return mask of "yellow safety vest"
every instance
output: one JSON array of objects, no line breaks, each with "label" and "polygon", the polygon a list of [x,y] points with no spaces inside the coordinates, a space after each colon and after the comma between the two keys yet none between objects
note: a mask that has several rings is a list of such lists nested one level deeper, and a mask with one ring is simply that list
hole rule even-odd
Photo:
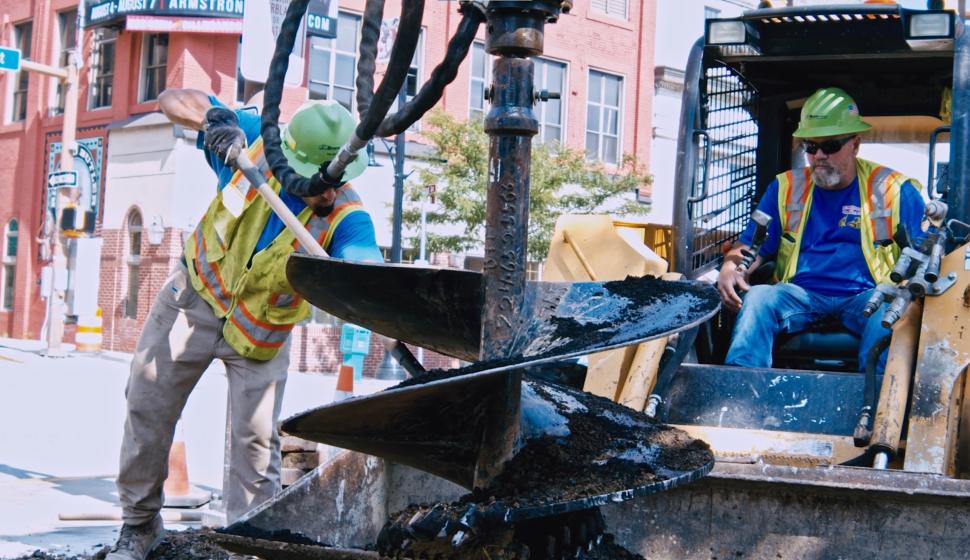
[{"label": "yellow safety vest", "polygon": [[[889,277],[900,251],[899,247],[891,241],[899,222],[901,191],[904,182],[911,181],[920,191],[922,187],[919,182],[891,169],[857,157],[857,174],[861,206],[860,235],[861,247],[871,274],[876,283],[889,282]],[[782,235],[776,260],[775,281],[787,282],[795,275],[803,233],[811,207],[814,186],[809,167],[778,174],[778,204]]]},{"label": "yellow safety vest", "polygon": [[[256,244],[272,212],[271,208],[242,174],[237,171],[211,204],[200,223],[186,243],[184,253],[193,287],[212,308],[217,317],[225,319],[223,335],[228,344],[242,356],[263,361],[273,359],[286,341],[294,325],[308,316],[310,307],[291,287],[285,275],[285,265],[291,251],[305,252],[292,233],[286,228],[267,246],[254,254]],[[327,217],[316,217],[310,208],[305,208],[297,217],[325,249],[329,248],[335,227],[350,213],[363,210],[361,199],[348,184],[339,189],[333,210]],[[249,156],[268,180],[268,184],[279,194],[281,186],[273,177],[264,156],[262,140],[258,139],[249,149]]]}]

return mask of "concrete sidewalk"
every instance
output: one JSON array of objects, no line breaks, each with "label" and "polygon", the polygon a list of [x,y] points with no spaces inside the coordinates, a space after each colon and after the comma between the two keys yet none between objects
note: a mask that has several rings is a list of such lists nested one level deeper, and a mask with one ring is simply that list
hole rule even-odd
[{"label": "concrete sidewalk", "polygon": [[[114,484],[124,419],[124,391],[131,355],[108,352],[95,356],[74,353],[60,359],[41,356],[42,343],[0,338],[0,558],[12,558],[39,550],[59,554],[89,554],[115,541],[120,522],[78,522],[58,521],[58,514],[104,512],[120,513]],[[182,417],[190,481],[201,488],[219,493],[222,484],[226,399],[226,380],[221,362],[216,362],[203,376],[189,400]],[[283,417],[332,401],[336,377],[290,372],[283,404]],[[367,380],[354,384],[357,394],[366,394],[389,386],[388,382]]]}]

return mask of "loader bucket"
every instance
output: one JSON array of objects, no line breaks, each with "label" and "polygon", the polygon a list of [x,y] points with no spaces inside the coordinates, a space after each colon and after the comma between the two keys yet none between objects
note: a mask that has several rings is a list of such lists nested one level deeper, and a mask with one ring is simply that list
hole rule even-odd
[{"label": "loader bucket", "polygon": [[[282,430],[309,440],[337,445],[389,459],[391,463],[374,462],[355,453],[342,454],[212,537],[226,549],[267,559],[318,560],[373,560],[376,531],[386,518],[381,504],[412,502],[384,494],[395,489],[409,495],[421,486],[438,499],[450,500],[470,529],[476,531],[622,502],[677,487],[708,474],[715,462],[707,445],[676,429],[657,423],[640,413],[603,398],[523,374],[522,369],[494,371],[446,377],[312,409],[284,421]],[[391,475],[394,463],[409,465],[470,487],[480,440],[494,421],[490,410],[511,379],[517,384],[522,375],[518,418],[514,426],[516,453],[492,486],[460,497],[460,489],[449,490],[423,473]]]},{"label": "loader bucket", "polygon": [[[294,253],[287,262],[287,276],[292,286],[313,305],[349,322],[363,326],[386,336],[468,361],[479,360],[483,301],[482,275],[471,271],[403,265],[358,263]],[[718,295],[711,285],[690,281],[664,281],[648,276],[609,282],[527,282],[524,308],[510,345],[502,357],[502,365],[540,363],[630,345],[676,332],[695,325],[713,316],[719,306]]]}]

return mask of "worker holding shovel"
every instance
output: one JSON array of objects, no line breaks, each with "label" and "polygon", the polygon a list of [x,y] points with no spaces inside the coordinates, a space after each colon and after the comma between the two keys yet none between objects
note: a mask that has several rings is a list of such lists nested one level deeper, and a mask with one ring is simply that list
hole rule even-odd
[{"label": "worker holding shovel", "polygon": [[311,182],[311,196],[290,196],[272,176],[264,156],[258,116],[226,108],[217,99],[197,90],[166,90],[159,98],[160,109],[174,123],[199,131],[199,145],[219,179],[219,191],[185,245],[183,257],[156,298],[138,342],[127,388],[127,411],[117,483],[125,521],[118,540],[106,560],[143,560],[164,536],[160,511],[163,502],[162,489],[175,425],[194,386],[213,360],[223,360],[228,378],[231,434],[229,484],[224,492],[228,522],[280,491],[280,442],[276,429],[289,362],[289,335],[294,325],[309,316],[309,306],[291,287],[285,275],[287,257],[295,250],[304,250],[254,185],[230,165],[243,149],[287,207],[330,255],[344,259],[382,262],[372,222],[355,190],[347,183],[367,168],[363,153],[349,164],[337,185],[321,178],[321,172],[354,131],[355,123],[349,112],[335,101],[309,101],[296,112],[282,134],[282,149],[291,167]]}]

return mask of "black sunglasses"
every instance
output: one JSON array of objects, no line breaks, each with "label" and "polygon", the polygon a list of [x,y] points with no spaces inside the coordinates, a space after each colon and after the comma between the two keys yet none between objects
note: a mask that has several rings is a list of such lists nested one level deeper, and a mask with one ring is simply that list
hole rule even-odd
[{"label": "black sunglasses", "polygon": [[832,139],[824,141],[820,143],[811,141],[802,141],[802,146],[806,153],[813,155],[817,153],[820,149],[825,155],[832,155],[838,152],[850,141],[856,137],[854,136],[850,136],[839,139]]}]

